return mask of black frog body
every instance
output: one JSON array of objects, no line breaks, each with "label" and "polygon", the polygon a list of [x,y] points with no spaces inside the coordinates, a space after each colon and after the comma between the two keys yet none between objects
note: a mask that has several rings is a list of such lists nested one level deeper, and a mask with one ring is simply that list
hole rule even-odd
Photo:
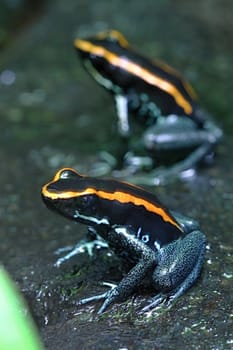
[{"label": "black frog body", "polygon": [[[178,176],[184,171],[194,167],[213,152],[214,147],[221,140],[222,132],[209,117],[207,113],[200,107],[196,94],[187,80],[177,71],[163,62],[152,60],[142,55],[133,49],[122,34],[115,30],[110,30],[85,39],[79,38],[75,40],[75,47],[86,69],[96,81],[113,95],[116,105],[119,135],[123,138],[119,144],[119,150],[115,164],[124,169],[123,173],[135,173],[143,169],[150,169],[152,176],[143,177],[137,181],[135,177],[127,177],[133,181],[148,184],[160,183]],[[134,129],[130,120],[131,113],[136,121],[140,122],[142,132],[140,136],[136,135],[139,142],[135,142]],[[167,163],[173,164],[165,169],[155,172],[158,165],[163,165]]]},{"label": "black frog body", "polygon": [[112,179],[96,179],[78,174],[75,170],[67,168],[59,171],[51,182],[42,187],[42,198],[46,205],[69,219],[80,222],[88,226],[104,240],[108,243],[115,253],[135,263],[135,265],[116,287],[100,296],[96,296],[80,301],[83,303],[93,300],[106,299],[99,312],[103,312],[110,303],[120,299],[126,299],[146,276],[153,271],[152,280],[155,288],[159,293],[148,307],[152,307],[164,301],[169,303],[185,292],[196,280],[200,273],[204,260],[206,241],[205,237],[196,223],[177,214],[171,214],[157,199],[154,195],[139,187]]},{"label": "black frog body", "polygon": [[190,117],[198,124],[202,124],[202,114],[198,105],[196,94],[191,86],[176,70],[164,63],[146,58],[135,51],[130,47],[123,35],[116,31],[106,31],[86,39],[76,39],[75,46],[85,65],[90,74],[103,86],[117,96],[122,95],[126,95],[129,109],[146,125],[154,123],[159,115],[167,116],[173,114]]}]

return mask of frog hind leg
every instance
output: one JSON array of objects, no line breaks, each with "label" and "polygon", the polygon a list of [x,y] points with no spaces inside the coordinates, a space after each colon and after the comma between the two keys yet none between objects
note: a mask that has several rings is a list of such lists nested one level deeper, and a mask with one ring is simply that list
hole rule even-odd
[{"label": "frog hind leg", "polygon": [[[174,123],[171,115],[167,120],[165,124],[161,129],[156,126],[154,128],[154,132],[148,130],[144,136],[144,143],[147,150],[154,152],[161,152],[164,150],[174,150],[184,149],[188,147],[194,147],[194,149],[187,157],[173,165],[166,167],[160,167],[151,172],[149,177],[144,179],[137,178],[135,182],[151,185],[164,183],[168,183],[175,178],[183,177],[187,176],[186,171],[193,170],[198,163],[210,155],[215,147],[220,141],[223,135],[222,130],[211,121],[205,122],[205,128],[199,130],[188,124],[185,126],[183,121],[181,124],[179,117]],[[167,128],[173,131],[166,131]],[[173,127],[175,123],[176,127]]]},{"label": "frog hind leg", "polygon": [[94,301],[98,301],[103,299],[104,301],[97,313],[99,314],[103,313],[110,304],[117,301],[121,300],[125,300],[133,291],[138,284],[145,276],[147,272],[151,267],[154,263],[154,257],[152,253],[150,257],[147,261],[141,260],[139,261],[121,281],[118,285],[112,285],[110,290],[102,294],[93,296],[91,297],[80,300],[78,304],[82,305]]},{"label": "frog hind leg", "polygon": [[161,292],[153,298],[151,303],[144,307],[142,311],[147,311],[161,304],[169,306],[179,297],[183,294],[195,283],[199,276],[203,265],[206,248],[206,239],[202,232],[198,231],[193,231],[182,239],[168,245],[161,249],[160,261],[154,271],[153,276],[153,282],[156,288]]},{"label": "frog hind leg", "polygon": [[[127,181],[136,184],[151,186],[168,184],[174,181],[179,179],[183,179],[192,177],[196,173],[195,169],[197,164],[207,155],[211,152],[213,146],[209,144],[205,144],[200,146],[192,152],[189,156],[173,165],[167,167],[165,166],[160,166],[150,171],[150,173],[141,174],[137,174],[134,167],[135,175],[127,174],[125,178]],[[118,174],[115,175],[118,176]]]}]

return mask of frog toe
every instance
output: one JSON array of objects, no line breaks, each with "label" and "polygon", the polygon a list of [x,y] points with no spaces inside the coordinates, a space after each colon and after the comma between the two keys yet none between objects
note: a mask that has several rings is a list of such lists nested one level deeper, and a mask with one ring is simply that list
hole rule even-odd
[{"label": "frog toe", "polygon": [[104,248],[108,248],[108,245],[104,240],[100,239],[96,239],[92,241],[87,241],[83,240],[79,242],[73,247],[68,246],[70,247],[61,248],[55,252],[55,254],[59,254],[65,251],[70,251],[65,255],[63,256],[58,259],[57,260],[54,265],[57,267],[60,267],[60,265],[69,260],[74,256],[83,253],[87,252],[91,258],[94,254],[94,250],[97,249]]},{"label": "frog toe", "polygon": [[143,308],[142,311],[142,312],[146,312],[157,307],[158,306],[165,303],[167,301],[168,297],[166,295],[162,294],[158,294],[157,296],[152,299],[151,303],[150,303]]},{"label": "frog toe", "polygon": [[117,300],[119,296],[119,293],[117,287],[113,287],[115,288],[111,288],[108,292],[105,293],[105,300],[100,308],[97,313],[98,314],[100,314],[104,312],[109,305]]},{"label": "frog toe", "polygon": [[82,299],[77,303],[80,305],[81,305],[94,301],[98,301],[104,299],[105,299],[102,305],[98,311],[97,314],[99,314],[103,313],[110,304],[116,299],[118,294],[117,291],[117,287],[116,285],[111,283],[103,282],[103,285],[110,287],[110,288],[111,289],[106,292],[99,295],[97,295],[90,297]]},{"label": "frog toe", "polygon": [[173,294],[165,294],[161,293],[157,295],[156,295],[149,304],[145,306],[142,310],[144,312],[151,311],[149,310],[154,309],[159,306],[162,306],[166,308],[170,307],[179,296],[177,293]]},{"label": "frog toe", "polygon": [[98,156],[98,158],[91,166],[89,170],[89,174],[94,177],[104,176],[109,174],[116,166],[117,162],[116,158],[111,154],[105,151],[102,151]]},{"label": "frog toe", "polygon": [[107,293],[109,292],[104,292],[106,293],[103,293],[99,295],[91,296],[93,297],[84,298],[80,300],[79,299],[78,305],[83,305],[93,301],[97,301],[103,299],[107,297]]}]

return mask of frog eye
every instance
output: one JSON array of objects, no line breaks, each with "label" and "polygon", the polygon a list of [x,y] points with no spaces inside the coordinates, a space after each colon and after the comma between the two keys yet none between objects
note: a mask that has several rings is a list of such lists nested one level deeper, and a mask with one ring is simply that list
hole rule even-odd
[{"label": "frog eye", "polygon": [[128,45],[128,43],[125,37],[119,32],[115,30],[110,30],[112,31],[108,31],[106,36],[109,41],[116,43],[123,47],[127,47]]},{"label": "frog eye", "polygon": [[55,176],[55,180],[61,179],[65,180],[68,179],[77,179],[77,177],[81,177],[82,176],[73,169],[69,168],[65,168],[58,171],[58,172]]}]

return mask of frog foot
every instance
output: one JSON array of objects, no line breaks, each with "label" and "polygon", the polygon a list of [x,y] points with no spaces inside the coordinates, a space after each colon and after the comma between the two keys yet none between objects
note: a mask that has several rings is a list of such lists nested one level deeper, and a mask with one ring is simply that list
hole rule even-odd
[{"label": "frog foot", "polygon": [[125,166],[132,167],[132,169],[135,169],[135,171],[140,170],[146,170],[151,169],[153,165],[153,161],[151,157],[147,156],[144,156],[136,155],[132,152],[130,151],[126,153],[124,157],[124,162]]},{"label": "frog foot", "polygon": [[104,302],[98,311],[97,314],[100,314],[104,312],[110,303],[112,303],[118,296],[117,285],[111,283],[105,282],[103,282],[103,285],[110,287],[110,291],[109,289],[107,292],[87,298],[81,299],[78,303],[78,305],[82,305],[93,301],[98,301],[104,299],[106,300]]},{"label": "frog foot", "polygon": [[163,306],[167,308],[171,306],[174,302],[182,293],[182,289],[179,289],[176,293],[172,294],[165,294],[161,293],[157,295],[152,299],[151,303],[145,306],[142,310],[142,312],[146,312],[157,307],[158,306]]},{"label": "frog foot", "polygon": [[142,174],[144,173],[139,173],[135,172],[134,174],[128,172],[128,174],[126,173],[122,173],[120,177],[124,179],[125,181],[130,182],[137,184],[149,186],[154,186],[165,185],[173,182],[180,179],[182,180],[192,178],[196,175],[195,169],[189,169],[179,173],[174,167],[168,168],[162,167],[152,171]]},{"label": "frog foot", "polygon": [[116,167],[117,161],[115,157],[111,154],[105,151],[103,151],[99,153],[98,158],[91,167],[89,171],[89,174],[94,177],[104,176],[104,175],[108,174]]},{"label": "frog foot", "polygon": [[128,179],[131,175],[133,179],[135,177],[133,176],[139,172],[145,171],[147,172],[152,169],[153,165],[153,162],[151,158],[146,156],[137,156],[132,152],[127,152],[124,157],[123,164],[122,168],[118,169],[113,169],[112,174],[115,177],[119,178]]},{"label": "frog foot", "polygon": [[62,248],[60,248],[54,253],[56,254],[60,254],[64,252],[65,251],[69,251],[67,254],[57,260],[54,265],[58,267],[66,261],[67,261],[74,256],[79,254],[82,253],[87,252],[90,257],[92,257],[94,249],[104,248],[108,248],[108,244],[104,241],[100,239],[94,239],[96,240],[88,241],[90,242],[83,240],[79,242],[74,246],[70,246]]},{"label": "frog foot", "polygon": [[141,311],[144,312],[150,311],[152,309],[156,308],[158,305],[166,303],[167,299],[168,298],[164,295],[160,294],[158,295],[154,298],[153,298],[151,303],[145,306]]}]

